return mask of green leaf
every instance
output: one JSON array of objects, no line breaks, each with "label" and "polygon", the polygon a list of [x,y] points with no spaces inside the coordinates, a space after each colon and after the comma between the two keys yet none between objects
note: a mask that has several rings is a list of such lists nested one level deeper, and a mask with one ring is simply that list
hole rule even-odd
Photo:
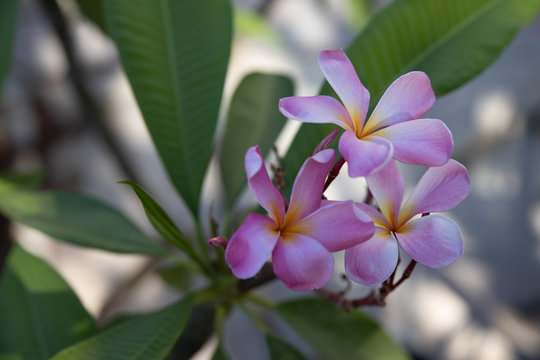
[{"label": "green leaf", "polygon": [[170,354],[170,359],[191,359],[197,351],[199,351],[212,335],[214,330],[214,320],[216,311],[214,299],[211,301],[198,303],[193,309],[187,322],[184,328],[184,331],[176,343]]},{"label": "green leaf", "polygon": [[190,261],[183,260],[179,260],[174,263],[157,269],[156,272],[166,284],[170,286],[178,289],[182,291],[187,291],[191,286],[193,281],[193,275],[201,271],[197,264]]},{"label": "green leaf", "polygon": [[229,360],[229,358],[227,355],[221,343],[216,350],[212,358],[212,360]]},{"label": "green leaf", "polygon": [[18,2],[17,0],[4,0],[0,2],[0,96],[2,92],[3,81],[10,67],[11,62],[13,42],[15,33],[15,26],[17,18]]},{"label": "green leaf", "polygon": [[122,253],[141,253],[155,256],[166,255],[168,251],[147,236],[120,212],[116,209],[96,199],[85,195],[61,191],[35,192],[21,188],[13,184],[0,179],[0,211],[13,220],[38,230],[54,238],[78,245]]},{"label": "green leaf", "polygon": [[136,0],[105,0],[104,5],[107,28],[118,48],[121,60],[150,133],[172,181],[194,215],[198,214],[199,197],[204,177],[212,150],[212,144],[221,98],[230,49],[232,25],[230,3],[225,0],[164,0],[158,1]]},{"label": "green leaf", "polygon": [[325,300],[316,298],[304,298],[283,303],[278,305],[277,310],[302,337],[323,355],[329,359],[353,359],[386,360],[409,359],[402,349],[396,345],[374,321],[358,311],[347,313]]},{"label": "green leaf", "polygon": [[87,18],[93,22],[104,32],[106,32],[105,22],[103,10],[103,0],[75,0],[78,5],[80,10]]},{"label": "green leaf", "polygon": [[128,185],[132,188],[140,200],[142,204],[147,217],[152,225],[167,241],[187,254],[193,259],[197,259],[199,258],[188,241],[160,205],[139,186],[134,181],[121,181],[120,183]]},{"label": "green leaf", "polygon": [[28,253],[16,244],[12,249],[6,267],[3,271],[0,281],[0,358],[25,360],[48,359],[53,355],[64,348],[91,336],[96,332],[94,322],[69,286],[47,263]]},{"label": "green leaf", "polygon": [[45,175],[43,171],[39,170],[34,170],[36,171],[31,171],[23,173],[17,172],[4,172],[0,178],[0,182],[9,182],[14,184],[18,186],[29,188],[35,188],[39,186],[43,182]]},{"label": "green leaf", "polygon": [[227,195],[228,205],[232,206],[235,200],[247,182],[244,167],[244,157],[248,148],[258,144],[264,156],[270,151],[286,120],[284,116],[280,114],[278,107],[279,98],[293,95],[293,84],[289,78],[282,76],[255,73],[245,77],[234,94],[229,110],[221,153],[220,163]]},{"label": "green leaf", "polygon": [[182,332],[194,304],[193,297],[191,295],[162,310],[130,319],[108,328],[100,333],[84,341],[74,345],[62,351],[50,360],[101,360],[127,360],[164,359],[167,355]]},{"label": "green leaf", "polygon": [[306,360],[307,358],[295,348],[286,342],[270,334],[266,334],[266,339],[270,354],[272,360]]},{"label": "green leaf", "polygon": [[[427,72],[436,95],[440,96],[464,84],[488,67],[501,53],[521,28],[530,23],[534,18],[540,6],[540,0],[401,0],[393,2],[373,17],[365,29],[353,42],[346,51],[362,82],[371,93],[370,108],[374,107],[388,86],[400,76],[410,71],[419,70]],[[287,184],[294,178],[294,173],[311,153],[319,141],[335,126],[304,124],[297,135],[285,159],[285,168],[287,172]],[[321,92],[325,94],[333,94],[330,86],[326,83]]]}]

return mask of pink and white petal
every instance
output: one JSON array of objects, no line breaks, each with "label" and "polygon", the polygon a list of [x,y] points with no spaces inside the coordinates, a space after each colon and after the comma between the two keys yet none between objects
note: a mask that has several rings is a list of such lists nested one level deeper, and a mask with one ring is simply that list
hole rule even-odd
[{"label": "pink and white petal", "polygon": [[419,263],[431,268],[439,268],[450,264],[462,255],[464,246],[462,234],[458,225],[452,220],[442,216],[434,215],[430,215],[416,219],[406,223],[396,234],[399,244],[410,257]]},{"label": "pink and white petal", "polygon": [[324,246],[328,251],[332,252],[342,250],[349,248],[369,239],[373,234],[375,229],[371,218],[359,209],[353,201],[348,201],[344,202],[336,202],[322,207],[287,229],[287,232],[300,233],[316,240]]},{"label": "pink and white petal", "polygon": [[344,104],[349,114],[351,119],[359,131],[362,129],[369,106],[369,101],[370,97],[369,92],[362,84],[359,79],[354,67],[344,52],[340,50],[325,50],[320,52],[318,59],[320,67],[326,78],[332,87],[337,93]]},{"label": "pink and white petal", "polygon": [[376,209],[372,206],[365,203],[355,202],[356,207],[357,207],[372,219],[374,223],[374,225],[383,228],[390,229],[390,225],[383,215]]},{"label": "pink and white petal", "polygon": [[399,222],[404,223],[414,215],[429,212],[440,212],[449,210],[453,208],[463,201],[468,195],[471,189],[471,183],[466,168],[458,162],[451,159],[444,166],[430,168],[422,177],[411,194],[410,194],[401,211]]},{"label": "pink and white petal", "polygon": [[425,114],[433,105],[435,101],[435,96],[430,83],[429,79],[425,73],[417,71],[413,71],[401,76],[390,85],[380,100],[365,126],[363,134],[368,134],[381,128],[402,122],[419,118]]},{"label": "pink and white petal", "polygon": [[404,192],[404,180],[394,160],[392,160],[382,169],[376,173],[367,177],[366,180],[368,186],[374,198],[379,206],[381,212],[391,226],[396,225]]},{"label": "pink and white petal", "polygon": [[289,207],[285,219],[285,224],[290,225],[311,213],[320,208],[325,180],[334,162],[336,154],[335,150],[331,149],[326,149],[308,158],[299,171],[293,185]]},{"label": "pink and white petal", "polygon": [[266,209],[275,222],[279,224],[283,222],[285,211],[285,203],[283,197],[275,187],[270,179],[267,171],[265,167],[262,155],[258,146],[255,146],[248,149],[245,156],[245,168],[248,180],[248,183],[255,197],[261,206]]},{"label": "pink and white petal", "polygon": [[339,101],[332,97],[323,95],[318,96],[304,97],[287,97],[279,100],[279,110],[286,117],[291,119],[309,123],[332,123],[337,125],[344,129],[353,129],[353,125],[348,112],[345,108]]},{"label": "pink and white petal", "polygon": [[450,158],[453,148],[453,141],[451,132],[441,120],[435,119],[417,119],[389,126],[373,133],[373,135],[379,136],[388,139],[392,144],[394,148],[394,158],[406,164],[411,164],[429,166],[440,166],[445,164]]},{"label": "pink and white petal", "polygon": [[285,233],[275,247],[272,256],[272,260],[274,272],[279,279],[288,287],[293,290],[300,291],[309,291],[323,287],[329,279],[333,271],[334,260],[331,254],[320,244],[315,240],[299,234]]},{"label": "pink and white petal", "polygon": [[338,147],[340,152],[347,162],[349,175],[352,177],[367,176],[378,171],[388,163],[392,157],[393,153],[393,146],[388,140],[374,136],[367,139],[358,139],[353,131],[345,131],[340,138]]},{"label": "pink and white petal", "polygon": [[226,248],[225,254],[225,258],[235,276],[242,279],[250,278],[257,274],[261,268],[270,256],[279,238],[279,232],[276,231],[276,225],[272,220],[265,216],[260,214],[253,213],[248,215],[241,227],[232,236]]},{"label": "pink and white petal", "polygon": [[374,285],[382,282],[388,278],[393,272],[397,266],[399,251],[397,243],[391,233],[383,229],[377,228],[373,237],[369,240],[345,251],[345,269],[351,280],[364,285]]}]

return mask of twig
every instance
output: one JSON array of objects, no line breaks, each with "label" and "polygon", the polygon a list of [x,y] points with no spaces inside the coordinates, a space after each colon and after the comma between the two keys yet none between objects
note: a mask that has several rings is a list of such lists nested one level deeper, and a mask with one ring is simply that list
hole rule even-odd
[{"label": "twig", "polygon": [[398,282],[394,283],[395,273],[398,267],[386,281],[385,280],[377,291],[372,291],[367,295],[361,298],[355,299],[345,299],[343,292],[334,292],[323,288],[315,291],[316,294],[332,302],[346,311],[350,311],[357,308],[365,306],[377,306],[381,307],[386,305],[386,297],[406,280],[411,276],[416,264],[416,260],[411,260]]}]

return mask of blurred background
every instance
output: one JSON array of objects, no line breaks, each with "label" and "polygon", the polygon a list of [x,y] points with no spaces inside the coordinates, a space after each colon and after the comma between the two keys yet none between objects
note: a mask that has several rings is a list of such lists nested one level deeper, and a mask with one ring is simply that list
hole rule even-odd
[{"label": "blurred background", "polygon": [[[417,359],[466,359],[507,360],[540,358],[540,51],[540,18],[536,18],[486,71],[461,88],[439,99],[426,117],[442,119],[453,132],[455,144],[453,157],[467,166],[473,185],[469,198],[449,214],[460,224],[465,238],[465,254],[451,266],[437,271],[417,266],[412,278],[388,298],[385,309],[365,309]],[[81,14],[74,0],[21,0],[11,70],[5,81],[0,106],[0,171],[44,171],[44,188],[77,190],[97,197],[121,209],[149,233],[153,233],[132,191],[116,182],[127,179],[135,180],[149,191],[183,229],[193,229],[191,216],[171,185],[149,137],[113,44],[101,30]],[[320,50],[345,48],[373,14],[390,2],[371,0],[235,0],[235,31],[224,98],[223,117],[227,103],[242,78],[253,71],[285,74],[294,79],[297,95],[316,95],[323,79],[316,58]],[[114,254],[67,245],[23,226],[13,225],[13,238],[30,251],[50,262],[68,281],[90,313],[102,323],[120,311],[140,311],[158,308],[178,298],[178,290],[169,286],[152,271],[156,264],[142,256]],[[234,359],[266,359],[259,351],[265,341],[257,329],[241,312],[234,311],[226,326],[227,348]],[[221,200],[219,174],[212,163],[204,188],[204,211],[220,213]],[[334,198],[349,196],[362,199],[365,190],[362,180],[349,181],[343,178],[333,184],[327,195]],[[276,281],[259,291],[277,300],[296,295]],[[426,169],[402,166],[409,191]],[[279,150],[285,150],[299,124],[290,122],[279,140]],[[216,341],[210,341],[195,358],[207,360]],[[338,266],[330,287],[344,286],[339,279],[341,255],[337,254]],[[370,290],[359,286],[352,289],[350,296],[360,296]],[[289,332],[277,319],[268,318],[270,326]],[[224,130],[220,122],[217,137]]]}]

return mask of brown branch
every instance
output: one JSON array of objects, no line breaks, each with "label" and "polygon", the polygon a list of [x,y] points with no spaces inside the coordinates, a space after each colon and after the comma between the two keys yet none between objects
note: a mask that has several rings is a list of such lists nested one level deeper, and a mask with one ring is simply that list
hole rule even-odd
[{"label": "brown branch", "polygon": [[387,296],[411,276],[416,264],[416,260],[411,260],[398,282],[394,283],[395,275],[397,268],[389,278],[381,284],[378,290],[374,290],[364,297],[355,299],[345,299],[343,292],[334,292],[323,288],[315,291],[316,294],[323,298],[327,299],[347,312],[360,307],[367,306],[377,306],[381,307],[386,305],[386,300]]}]

